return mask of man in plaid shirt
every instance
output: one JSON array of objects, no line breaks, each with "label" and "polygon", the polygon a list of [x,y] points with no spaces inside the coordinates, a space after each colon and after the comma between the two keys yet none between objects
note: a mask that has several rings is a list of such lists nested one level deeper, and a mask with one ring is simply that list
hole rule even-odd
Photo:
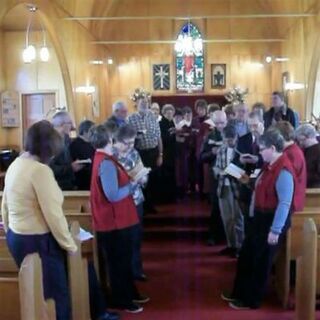
[{"label": "man in plaid shirt", "polygon": [[147,97],[142,95],[136,99],[137,112],[130,115],[128,119],[129,124],[136,130],[137,136],[135,146],[141,157],[144,166],[152,169],[149,175],[149,180],[145,190],[145,211],[150,213],[151,212],[155,213],[156,211],[153,205],[155,197],[156,184],[155,173],[155,168],[162,166],[163,156],[163,148],[159,124],[156,118],[149,108],[149,101]]}]

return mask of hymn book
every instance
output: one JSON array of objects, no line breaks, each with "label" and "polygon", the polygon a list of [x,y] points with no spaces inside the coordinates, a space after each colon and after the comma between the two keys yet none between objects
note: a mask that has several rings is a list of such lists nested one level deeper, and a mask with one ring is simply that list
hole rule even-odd
[{"label": "hymn book", "polygon": [[133,181],[138,181],[140,180],[147,175],[148,175],[151,170],[150,168],[145,168],[142,162],[143,161],[139,161],[133,169],[127,171],[128,175],[130,176]]},{"label": "hymn book", "polygon": [[224,173],[229,175],[237,179],[240,179],[245,173],[245,171],[239,167],[232,163],[231,163],[225,168]]}]

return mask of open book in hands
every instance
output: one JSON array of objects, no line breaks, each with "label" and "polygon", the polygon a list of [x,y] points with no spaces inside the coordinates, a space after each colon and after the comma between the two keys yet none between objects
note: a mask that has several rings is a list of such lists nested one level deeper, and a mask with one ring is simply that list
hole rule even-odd
[{"label": "open book in hands", "polygon": [[225,168],[224,173],[229,175],[237,179],[239,179],[245,174],[245,170],[244,170],[241,168],[232,163],[231,163]]},{"label": "open book in hands", "polygon": [[127,172],[128,174],[134,182],[138,182],[139,181],[143,178],[148,175],[151,170],[150,168],[145,168],[142,162],[143,161],[139,161],[134,168],[130,170]]}]

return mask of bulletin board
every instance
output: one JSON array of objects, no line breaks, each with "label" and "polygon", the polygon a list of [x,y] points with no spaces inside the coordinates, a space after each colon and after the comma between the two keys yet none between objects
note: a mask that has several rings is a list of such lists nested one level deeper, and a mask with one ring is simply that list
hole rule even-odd
[{"label": "bulletin board", "polygon": [[2,127],[19,127],[20,125],[20,97],[18,92],[14,91],[6,91],[2,93],[1,94],[1,121]]}]

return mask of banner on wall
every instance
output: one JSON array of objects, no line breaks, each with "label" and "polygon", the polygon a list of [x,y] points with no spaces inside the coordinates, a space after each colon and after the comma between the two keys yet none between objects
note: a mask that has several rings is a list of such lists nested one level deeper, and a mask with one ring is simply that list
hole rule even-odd
[{"label": "banner on wall", "polygon": [[7,90],[9,91],[4,91],[1,95],[1,121],[2,127],[19,127],[20,125],[20,97],[19,92],[15,91]]}]

